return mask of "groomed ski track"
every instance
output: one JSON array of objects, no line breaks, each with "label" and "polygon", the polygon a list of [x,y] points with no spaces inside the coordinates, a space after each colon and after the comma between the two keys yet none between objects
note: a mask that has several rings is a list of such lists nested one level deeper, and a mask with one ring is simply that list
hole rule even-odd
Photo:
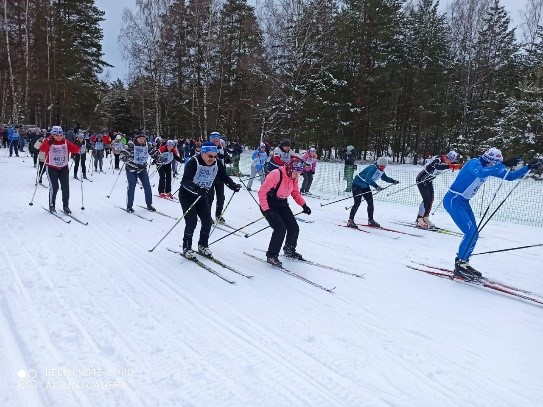
[{"label": "groomed ski track", "polygon": [[[33,207],[28,206],[34,187],[33,169],[29,159],[1,165],[0,187],[3,193],[0,215],[3,243],[0,247],[0,406],[102,405],[329,406],[410,406],[507,405],[540,406],[542,401],[543,353],[543,309],[502,296],[405,270],[411,259],[449,267],[461,238],[433,233],[420,238],[403,235],[395,241],[379,234],[353,233],[336,225],[347,219],[342,203],[320,209],[318,199],[305,198],[313,211],[310,224],[301,223],[298,250],[308,259],[366,275],[362,280],[293,262],[287,267],[319,284],[336,287],[333,296],[244,256],[241,250],[266,249],[271,231],[266,230],[249,239],[231,236],[212,246],[213,255],[255,278],[246,280],[208,261],[209,266],[237,281],[232,286],[164,248],[177,246],[182,241],[183,221],[152,254],[148,252],[176,221],[139,209],[135,210],[155,219],[150,223],[115,209],[114,205],[125,206],[126,183],[123,173],[110,199],[106,198],[117,174],[100,174],[84,185],[85,211],[81,211],[80,182],[71,178],[70,206],[75,215],[89,221],[89,225],[65,224],[39,208],[47,205],[47,190],[38,187]],[[540,249],[475,257],[471,263],[487,275],[519,287],[542,293]],[[476,250],[481,251],[540,241],[540,228],[492,222],[486,228]],[[224,216],[229,224],[239,227],[261,216],[247,190],[236,195]],[[403,229],[387,220],[411,220],[417,208],[376,202],[376,219],[384,226]],[[52,382],[117,383],[121,389],[46,389]],[[180,204],[154,197],[153,204],[161,211],[176,217],[181,216]],[[37,371],[37,389],[21,388],[20,370]],[[95,371],[93,376],[52,376],[52,370]],[[440,226],[457,230],[446,214],[441,212],[432,219]],[[136,187],[135,204],[144,204],[143,191]],[[366,207],[362,204],[357,216],[364,224]],[[248,228],[251,233],[266,225],[263,220]],[[211,242],[227,232],[215,230]]]}]

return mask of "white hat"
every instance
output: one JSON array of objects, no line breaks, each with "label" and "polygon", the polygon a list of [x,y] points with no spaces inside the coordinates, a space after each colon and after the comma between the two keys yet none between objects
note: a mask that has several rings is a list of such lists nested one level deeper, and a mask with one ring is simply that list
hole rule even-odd
[{"label": "white hat", "polygon": [[501,152],[499,149],[495,148],[489,148],[481,157],[482,159],[488,163],[494,164],[503,161],[503,157]]},{"label": "white hat", "polygon": [[385,157],[381,157],[377,159],[377,165],[380,166],[384,166],[388,165],[388,159]]},{"label": "white hat", "polygon": [[454,161],[457,159],[458,155],[458,153],[456,151],[452,150],[446,155],[447,159],[448,159],[453,162]]},{"label": "white hat", "polygon": [[260,143],[259,147],[266,147],[265,143]]}]

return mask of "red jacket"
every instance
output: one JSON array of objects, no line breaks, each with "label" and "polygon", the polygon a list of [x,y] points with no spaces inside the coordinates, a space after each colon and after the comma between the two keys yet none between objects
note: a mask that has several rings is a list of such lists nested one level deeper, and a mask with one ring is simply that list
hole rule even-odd
[{"label": "red jacket", "polygon": [[[285,166],[280,168],[273,170],[268,174],[258,192],[259,202],[262,210],[265,211],[269,209],[267,195],[270,190],[277,188],[277,197],[281,199],[286,199],[290,196],[292,196],[296,203],[301,206],[305,205],[305,201],[299,191],[298,178],[294,179],[291,178],[287,175]],[[281,178],[281,183],[279,186],[278,184]]]},{"label": "red jacket", "polygon": [[[44,140],[40,147],[39,151],[43,152],[45,155],[45,164],[49,167],[53,168],[58,169],[65,167],[69,164],[69,153],[75,154],[79,154],[81,148],[69,141],[64,138],[59,141],[55,140],[52,135]],[[61,146],[65,144],[67,149],[64,151],[59,150],[57,146]],[[54,141],[51,145],[50,140]]]}]

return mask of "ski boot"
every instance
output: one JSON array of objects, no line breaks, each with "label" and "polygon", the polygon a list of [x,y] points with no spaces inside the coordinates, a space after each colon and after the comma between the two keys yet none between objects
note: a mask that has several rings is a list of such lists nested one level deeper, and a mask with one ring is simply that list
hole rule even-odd
[{"label": "ski boot", "polygon": [[277,255],[273,255],[271,256],[267,256],[267,263],[277,267],[282,267],[282,264]]},{"label": "ski boot", "polygon": [[355,223],[353,219],[349,219],[346,226],[350,228],[358,229],[358,227],[356,223]]},{"label": "ski boot", "polygon": [[204,245],[199,245],[198,248],[198,252],[202,255],[208,257],[212,257],[212,253],[209,248],[210,247],[202,246]]},{"label": "ski boot", "polygon": [[134,213],[134,210],[132,206],[128,206],[126,210],[128,213]]},{"label": "ski boot", "polygon": [[415,223],[417,228],[426,229],[430,228],[429,227],[429,225],[425,222],[423,217],[419,215],[417,215],[417,218]]},{"label": "ski boot", "polygon": [[147,207],[148,210],[152,212],[156,212],[156,209],[150,204],[148,204]]},{"label": "ski boot", "polygon": [[283,249],[285,257],[291,258],[297,260],[304,260],[302,256],[302,255],[297,252],[296,252],[295,248],[285,246]]},{"label": "ski boot", "polygon": [[197,259],[196,254],[192,249],[188,248],[184,248],[183,251],[183,256],[188,259],[191,260],[195,260]]},{"label": "ski boot", "polygon": [[482,276],[482,274],[469,265],[469,261],[456,258],[455,261],[455,265],[453,278],[458,277],[463,279],[467,281],[475,281],[479,280]]},{"label": "ski boot", "polygon": [[63,212],[67,214],[72,214],[72,212],[68,206],[64,206],[63,208]]},{"label": "ski boot", "polygon": [[55,205],[49,205],[49,210],[51,213],[55,213],[56,212]]},{"label": "ski boot", "polygon": [[423,221],[427,224],[429,229],[435,229],[436,227],[434,223],[430,221],[428,216],[424,216],[426,217],[423,217]]},{"label": "ski boot", "polygon": [[381,226],[380,224],[372,219],[369,219],[368,221],[368,225],[373,227],[380,228]]},{"label": "ski boot", "polygon": [[225,220],[221,215],[217,215],[215,220],[216,220],[217,225],[218,224],[225,224]]}]

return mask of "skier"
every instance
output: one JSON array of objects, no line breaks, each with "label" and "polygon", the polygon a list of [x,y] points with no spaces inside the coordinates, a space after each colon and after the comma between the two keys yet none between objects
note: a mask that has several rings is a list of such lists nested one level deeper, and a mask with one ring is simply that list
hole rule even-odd
[{"label": "skier", "polygon": [[84,134],[81,130],[77,135],[74,144],[79,147],[79,153],[72,154],[72,158],[74,161],[74,178],[79,179],[77,176],[79,165],[81,162],[82,175],[83,179],[87,179],[86,174],[86,142],[84,138]]},{"label": "skier", "polygon": [[9,128],[9,132],[8,139],[10,144],[9,145],[9,157],[12,157],[13,153],[14,150],[17,157],[19,157],[19,143],[20,135],[18,131],[19,126],[15,126],[15,128],[11,127]]},{"label": "skier", "polygon": [[260,208],[273,231],[266,255],[267,257],[267,262],[275,266],[281,267],[283,265],[278,258],[279,252],[284,239],[285,241],[283,249],[285,256],[295,259],[303,260],[302,255],[296,252],[297,243],[299,232],[299,227],[297,222],[288,203],[288,197],[292,196],[296,203],[303,208],[303,212],[310,216],[311,210],[307,205],[299,190],[298,183],[299,176],[303,172],[304,164],[302,160],[297,157],[293,157],[289,162],[280,168],[271,171],[265,179],[258,193]]},{"label": "skier", "polygon": [[261,185],[264,181],[264,170],[268,156],[266,152],[266,146],[264,143],[260,143],[259,147],[253,152],[252,156],[251,171],[250,178],[247,184],[247,190],[250,191],[255,177],[258,173],[260,179]]},{"label": "skier", "polygon": [[354,200],[354,204],[351,209],[349,218],[347,223],[347,227],[358,228],[354,221],[354,218],[363,197],[366,201],[367,205],[368,223],[371,226],[376,227],[380,227],[380,224],[373,219],[374,210],[372,189],[371,191],[370,186],[372,186],[378,191],[384,189],[375,183],[381,179],[386,182],[394,184],[398,184],[400,182],[389,177],[384,172],[389,160],[385,157],[381,157],[375,162],[367,167],[354,178],[352,186],[352,192]]},{"label": "skier", "polygon": [[92,143],[93,143],[93,148],[94,170],[97,171],[99,166],[99,172],[103,172],[103,161],[105,146],[102,135],[98,134]]},{"label": "skier", "polygon": [[[235,183],[226,173],[224,165],[219,165],[218,160],[218,150],[216,145],[212,142],[203,142],[201,152],[194,156],[186,163],[181,183],[181,187],[179,193],[179,198],[181,206],[185,215],[185,227],[183,239],[183,252],[185,257],[189,259],[195,259],[195,253],[192,249],[192,242],[193,234],[197,224],[198,217],[202,224],[200,230],[200,234],[198,244],[198,252],[203,255],[208,257],[212,256],[209,246],[208,240],[212,222],[211,213],[211,205],[208,203],[209,191],[217,180],[226,185],[235,192],[239,191],[241,186]],[[200,197],[198,201],[191,210],[187,212],[193,203]]]},{"label": "skier", "polygon": [[119,170],[120,158],[120,154],[123,149],[124,149],[124,145],[121,134],[117,134],[112,144],[112,153],[114,157],[114,168],[115,170]]},{"label": "skier", "polygon": [[[225,220],[222,215],[225,199],[223,178],[217,177],[213,185],[209,190],[208,201],[211,210],[215,194],[216,192],[217,198],[215,213],[215,221],[219,224],[224,224]],[[222,166],[226,172],[225,164],[231,164],[231,159],[225,147],[224,143],[219,132],[212,132],[209,137],[209,141],[215,145],[217,149],[217,165],[221,167]],[[202,150],[203,152],[203,145]]]},{"label": "skier", "polygon": [[39,149],[45,154],[45,164],[47,169],[47,173],[49,181],[49,212],[56,212],[55,207],[56,196],[59,188],[59,181],[62,191],[63,211],[68,214],[72,213],[69,207],[69,153],[75,154],[79,153],[80,148],[74,144],[64,139],[64,134],[63,129],[59,126],[53,126],[51,132],[51,136],[44,140]]},{"label": "skier", "polygon": [[38,139],[35,143],[33,147],[38,151],[38,183],[42,185],[43,181],[42,179],[45,169],[45,153],[41,151],[40,152],[40,148],[43,143],[45,138],[42,135],[42,137]]},{"label": "skier", "polygon": [[120,158],[125,164],[126,174],[128,183],[127,190],[127,207],[126,211],[130,213],[134,213],[133,205],[135,188],[138,178],[143,186],[147,208],[151,213],[156,211],[152,204],[152,192],[147,169],[147,164],[149,156],[154,156],[156,152],[154,148],[146,141],[146,137],[144,133],[140,131],[135,134],[134,141],[128,142],[123,150],[120,154]]},{"label": "skier", "polygon": [[503,162],[502,152],[496,148],[489,148],[480,157],[469,160],[463,167],[445,195],[443,202],[443,206],[450,215],[455,223],[464,234],[463,238],[460,244],[455,262],[454,275],[470,280],[481,278],[482,274],[469,265],[469,259],[475,247],[479,236],[477,224],[469,201],[477,192],[480,186],[491,176],[511,181],[521,178],[530,170],[536,169],[541,165],[540,161],[535,161],[516,170],[511,170],[507,167],[513,167],[520,163],[520,158],[516,157]]},{"label": "skier", "polygon": [[317,161],[317,156],[315,148],[311,148],[301,157],[305,164],[304,169],[302,175],[303,179],[301,191],[302,196],[309,193],[309,190],[313,181],[313,177],[315,173]]},{"label": "skier", "polygon": [[343,158],[345,162],[344,165],[344,179],[347,183],[347,186],[345,192],[352,192],[352,186],[354,171],[358,168],[355,164],[356,156],[356,151],[353,145],[349,145],[344,151]]},{"label": "skier", "polygon": [[271,153],[267,168],[268,173],[274,170],[283,166],[290,161],[294,154],[291,150],[291,141],[288,139],[284,139]]},{"label": "skier", "polygon": [[173,197],[171,193],[172,167],[172,163],[174,160],[178,162],[183,162],[183,159],[179,155],[176,148],[177,142],[174,140],[167,140],[165,144],[158,149],[159,155],[158,165],[159,181],[158,190],[160,198],[167,198],[171,199]]},{"label": "skier", "polygon": [[431,157],[421,172],[417,175],[416,180],[418,188],[423,200],[420,205],[418,214],[415,222],[417,227],[425,229],[436,227],[429,219],[434,197],[433,179],[442,172],[450,168],[451,164],[456,160],[458,154],[453,150],[446,154],[448,155],[442,156],[441,160],[438,156]]}]

